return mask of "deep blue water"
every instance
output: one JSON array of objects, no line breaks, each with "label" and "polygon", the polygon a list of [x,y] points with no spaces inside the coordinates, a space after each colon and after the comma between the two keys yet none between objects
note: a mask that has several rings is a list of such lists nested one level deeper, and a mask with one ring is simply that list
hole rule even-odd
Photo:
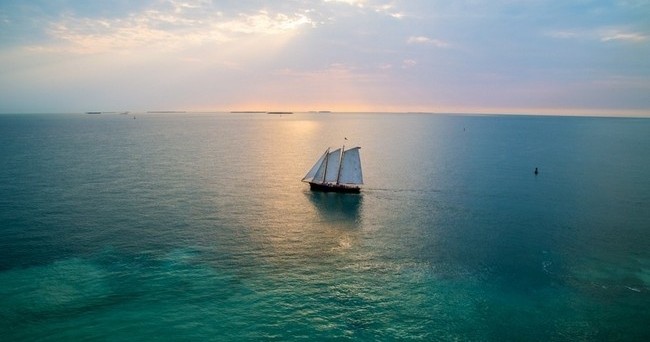
[{"label": "deep blue water", "polygon": [[[213,113],[209,114],[137,114],[136,121],[131,116],[103,114],[0,115],[0,340],[237,340],[354,339],[377,340],[650,340],[650,119],[517,116],[457,116],[410,114],[305,114],[283,115]],[[360,146],[366,186],[359,195],[313,193],[300,180],[326,148],[344,144]]]}]

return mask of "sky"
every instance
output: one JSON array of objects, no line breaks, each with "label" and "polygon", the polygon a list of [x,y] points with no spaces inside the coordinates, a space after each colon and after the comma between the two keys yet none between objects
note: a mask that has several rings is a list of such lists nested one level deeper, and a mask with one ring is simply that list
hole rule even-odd
[{"label": "sky", "polygon": [[650,0],[455,0],[144,0],[140,1],[40,0],[1,0],[0,5],[0,113],[169,110],[212,111],[249,110],[427,112],[568,114],[650,116]]}]

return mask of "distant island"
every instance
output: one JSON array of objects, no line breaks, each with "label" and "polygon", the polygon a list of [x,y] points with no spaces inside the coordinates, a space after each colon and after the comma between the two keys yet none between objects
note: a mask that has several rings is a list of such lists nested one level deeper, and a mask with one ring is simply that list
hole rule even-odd
[{"label": "distant island", "polygon": [[[88,111],[84,113],[87,114],[117,114],[118,112],[112,111]],[[121,114],[127,114],[131,113],[128,111],[124,111],[126,112],[120,112],[118,113]]]},{"label": "distant island", "polygon": [[230,111],[230,113],[267,113],[267,111]]},{"label": "distant island", "polygon": [[293,114],[293,112],[281,111],[270,111],[272,112],[267,112],[267,114]]}]

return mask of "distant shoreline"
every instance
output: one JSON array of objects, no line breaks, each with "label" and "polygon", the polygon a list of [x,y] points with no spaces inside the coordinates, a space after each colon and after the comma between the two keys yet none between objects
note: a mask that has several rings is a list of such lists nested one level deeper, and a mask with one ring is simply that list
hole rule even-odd
[{"label": "distant shoreline", "polygon": [[[367,111],[355,112],[338,112],[337,110],[336,114],[341,115],[352,114],[375,115],[427,115],[460,116],[476,116],[491,117],[510,116],[541,117],[563,117],[586,118],[617,118],[640,119],[650,119],[650,113],[629,114],[623,113],[618,114],[614,113],[590,114],[582,113],[568,114],[546,113],[483,113],[461,112],[418,112],[414,111],[406,112],[382,112],[378,111],[374,112]],[[227,113],[236,114],[249,113],[262,114],[266,113],[273,114],[292,114],[303,113],[307,114],[324,113],[328,111],[288,112],[247,111],[169,111],[149,111],[145,112],[131,111],[118,112],[114,111],[97,111],[75,112],[0,112],[0,115],[32,115],[55,114],[81,114],[88,115],[111,114],[120,114],[124,115],[128,114],[145,113],[156,114],[154,113],[173,114],[221,113],[223,114]],[[328,113],[334,114],[333,111]]]}]

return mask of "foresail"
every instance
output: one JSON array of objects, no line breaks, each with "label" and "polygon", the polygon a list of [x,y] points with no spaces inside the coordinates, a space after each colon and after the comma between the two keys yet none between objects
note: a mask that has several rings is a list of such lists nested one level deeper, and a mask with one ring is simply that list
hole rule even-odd
[{"label": "foresail", "polygon": [[344,184],[363,184],[363,180],[362,171],[359,152],[360,147],[357,147],[347,150],[343,153],[341,169],[339,179],[339,183]]},{"label": "foresail", "polygon": [[325,175],[325,182],[328,183],[332,182],[336,182],[338,177],[341,153],[340,148],[329,153],[327,159],[326,163],[327,165]]},{"label": "foresail", "polygon": [[312,180],[312,182],[320,183],[324,183],[325,172],[327,165],[327,156],[329,152],[329,147],[322,158],[323,158],[323,162],[321,162]]},{"label": "foresail", "polygon": [[313,181],[315,177],[317,173],[317,172],[323,163],[327,154],[328,154],[329,149],[325,151],[325,152],[318,160],[309,171],[302,180],[302,181],[307,182]]}]

